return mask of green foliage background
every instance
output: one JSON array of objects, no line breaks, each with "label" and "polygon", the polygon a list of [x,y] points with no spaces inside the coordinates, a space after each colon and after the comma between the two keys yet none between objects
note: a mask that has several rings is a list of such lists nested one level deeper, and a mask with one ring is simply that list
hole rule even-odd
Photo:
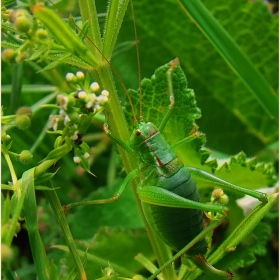
[{"label": "green foliage background", "polygon": [[[210,171],[215,170],[220,177],[254,189],[274,182],[272,165],[277,166],[278,160],[278,119],[271,119],[194,23],[190,20],[175,1],[152,2],[145,0],[133,0],[139,43],[142,78],[150,78],[158,67],[178,57],[182,68],[187,77],[188,87],[194,89],[198,108],[203,116],[195,121],[207,138],[206,147],[200,152],[190,147],[180,155],[186,164],[193,165]],[[121,200],[108,205],[80,207],[67,214],[67,220],[83,259],[85,248],[89,249],[86,272],[93,277],[101,276],[100,269],[108,266],[108,262],[100,261],[110,255],[110,263],[121,265],[132,271],[140,271],[140,266],[135,260],[128,263],[142,248],[146,258],[154,259],[132,192],[128,188]],[[54,95],[43,101],[47,94],[54,91],[53,85],[61,84],[67,72],[78,70],[75,66],[57,63],[58,56],[50,53],[40,61],[35,60],[13,65],[2,62],[2,104],[5,115],[13,114],[18,107],[24,105],[32,106],[34,110],[31,129],[21,134],[15,127],[8,130],[13,140],[13,151],[18,152],[24,149],[29,149],[37,139],[46,123],[51,110],[40,110],[39,103],[54,102]],[[203,0],[204,4],[238,44],[269,83],[274,92],[278,94],[278,16],[272,16],[265,4],[260,1],[250,2],[245,0],[213,1]],[[94,157],[90,158],[91,170],[98,178],[93,177],[77,167],[73,162],[70,154],[62,158],[49,172],[54,172],[59,165],[60,169],[55,176],[54,186],[63,205],[75,201],[110,197],[123,180],[124,173],[114,146],[102,133],[102,124],[95,120],[84,138],[94,150]],[[278,233],[277,220],[271,215],[263,221],[236,251],[230,254],[226,262],[220,262],[218,267],[235,269],[245,267],[236,279],[254,279],[256,275],[262,279],[273,279],[277,274],[277,265],[273,261],[276,249],[272,246]],[[129,7],[118,40],[112,62],[127,88],[138,88],[138,73],[131,13]],[[71,257],[66,258],[62,250],[50,249],[50,246],[64,243],[60,230],[45,198],[40,192],[36,191],[39,208],[39,229],[48,254],[48,259],[54,259],[55,265],[61,262],[71,269]],[[19,177],[27,169],[37,165],[53,148],[56,136],[47,134],[33,150],[33,160],[27,167],[17,162],[13,162]],[[13,262],[13,267],[23,279],[32,279],[36,274],[34,267],[28,258],[20,253],[20,257]],[[244,214],[233,200],[230,205],[230,226],[225,236],[234,229]],[[181,107],[166,131],[167,140],[171,143],[175,142],[173,128],[180,111],[180,121],[190,114],[187,108]],[[161,115],[149,113],[144,93],[144,120],[156,122],[161,119]],[[72,1],[58,1],[58,6],[65,11],[78,15],[76,7],[72,5]],[[10,97],[11,85],[21,80],[23,85],[21,95]],[[187,135],[192,123],[188,124],[186,129],[180,122],[176,131],[178,139]],[[2,157],[2,181],[5,185],[11,179],[7,167]],[[126,104],[126,96],[115,78],[122,104]],[[98,12],[106,12],[106,1],[97,1]],[[127,106],[126,114],[128,123],[132,129],[131,107]],[[201,191],[202,199],[208,200],[210,190],[206,188]],[[138,117],[139,115],[136,92],[131,92]],[[37,71],[49,66],[52,61],[55,69],[42,72]],[[257,164],[256,159],[249,158],[257,155],[259,161],[273,164]],[[161,109],[168,104],[168,95],[161,105]],[[195,111],[194,118],[199,117],[199,111]],[[100,22],[102,27],[104,18],[101,16]],[[235,155],[243,150],[247,156],[242,153]],[[178,88],[178,97],[182,94]],[[258,265],[252,267],[256,260]],[[93,256],[100,258],[91,260]],[[182,101],[175,99],[181,105]]]}]

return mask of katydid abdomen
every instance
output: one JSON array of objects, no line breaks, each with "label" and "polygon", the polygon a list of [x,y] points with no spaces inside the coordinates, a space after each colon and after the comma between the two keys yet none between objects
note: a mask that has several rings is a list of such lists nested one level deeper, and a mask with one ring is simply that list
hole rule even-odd
[{"label": "katydid abdomen", "polygon": [[[188,169],[181,161],[171,147],[166,141],[159,131],[156,126],[151,123],[141,122],[135,129],[131,137],[132,148],[137,151],[140,161],[145,164],[143,170],[144,176],[140,189],[145,188],[145,186],[154,186],[158,188],[164,189],[188,200],[199,202],[200,198],[196,185]],[[174,250],[179,251],[203,230],[203,214],[201,210],[195,209],[187,209],[161,206],[142,202],[144,212],[150,225],[156,232],[162,240]],[[207,244],[204,237],[192,247],[187,253],[190,255],[205,254],[207,249]]]},{"label": "katydid abdomen", "polygon": [[[203,214],[201,210],[193,209],[187,209],[158,206],[149,204],[153,221],[157,230],[156,231],[166,244],[176,251],[180,250],[194,238],[203,230]],[[169,177],[160,176],[157,187],[165,189],[187,199],[198,202],[200,199],[196,185],[187,167],[183,166],[182,168],[178,169],[176,173]],[[205,238],[196,243],[187,253],[188,255],[205,254],[207,249],[207,244]]]}]

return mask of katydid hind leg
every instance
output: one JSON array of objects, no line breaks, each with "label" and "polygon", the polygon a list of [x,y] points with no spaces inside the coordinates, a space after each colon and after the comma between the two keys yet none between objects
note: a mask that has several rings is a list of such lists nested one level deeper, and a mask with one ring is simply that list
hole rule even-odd
[{"label": "katydid hind leg", "polygon": [[219,186],[223,188],[225,188],[229,190],[233,190],[241,193],[249,195],[257,199],[262,202],[266,203],[267,201],[267,195],[264,193],[242,187],[239,186],[231,183],[219,178],[218,177],[203,170],[198,169],[193,167],[188,167],[189,170],[191,174],[196,181],[201,181],[211,184],[209,185],[214,185]]},{"label": "katydid hind leg", "polygon": [[207,204],[195,201],[190,200],[180,196],[165,189],[154,186],[145,186],[137,190],[139,198],[144,202],[155,205],[169,207],[181,208],[196,209],[204,211],[208,211],[217,212],[223,214],[227,212],[228,208],[224,206],[219,205]]}]

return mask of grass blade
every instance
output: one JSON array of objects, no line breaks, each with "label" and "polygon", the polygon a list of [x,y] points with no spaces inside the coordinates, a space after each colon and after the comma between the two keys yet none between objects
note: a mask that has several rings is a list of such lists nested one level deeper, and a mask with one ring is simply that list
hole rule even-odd
[{"label": "grass blade", "polygon": [[239,47],[227,32],[212,15],[200,1],[195,0],[178,0],[178,2],[182,8],[195,23],[209,40],[232,69],[239,77],[271,118],[278,118],[278,99],[276,94],[260,72],[256,68],[244,52]]},{"label": "grass blade", "polygon": [[[44,193],[50,204],[58,222],[60,226],[69,250],[72,256],[77,269],[79,276],[80,274],[80,279],[86,280],[86,274],[84,270],[83,264],[75,244],[71,233],[64,213],[58,197],[55,191],[44,191]],[[49,183],[48,187],[52,188],[52,185]]]},{"label": "grass blade", "polygon": [[34,169],[31,169],[23,173],[22,182],[22,188],[26,190],[26,193],[24,201],[25,219],[28,232],[29,240],[36,269],[38,278],[43,280],[48,279],[48,270],[49,266],[47,258],[44,247],[38,228],[37,212],[35,192],[34,185]]}]

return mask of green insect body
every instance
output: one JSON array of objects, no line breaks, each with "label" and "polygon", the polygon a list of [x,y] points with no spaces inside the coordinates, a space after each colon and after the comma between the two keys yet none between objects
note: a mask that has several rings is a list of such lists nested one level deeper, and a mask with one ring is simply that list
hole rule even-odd
[{"label": "green insect body", "polygon": [[[156,126],[151,123],[141,122],[134,130],[130,139],[131,146],[138,154],[139,160],[146,165],[142,169],[147,171],[142,172],[144,178],[141,183],[140,188],[147,185],[154,186],[161,188],[185,198],[194,201],[200,201],[199,194],[194,181],[188,169],[181,161],[171,147],[166,141]],[[147,219],[151,227],[156,229],[159,236],[174,250],[179,251],[196,236],[203,230],[203,215],[202,210],[194,209],[169,208],[161,206],[148,204],[143,202],[142,204],[144,212],[147,217],[152,217],[152,219]],[[207,250],[207,243],[204,237],[192,247],[188,252],[189,255],[201,254],[205,254]]]}]

